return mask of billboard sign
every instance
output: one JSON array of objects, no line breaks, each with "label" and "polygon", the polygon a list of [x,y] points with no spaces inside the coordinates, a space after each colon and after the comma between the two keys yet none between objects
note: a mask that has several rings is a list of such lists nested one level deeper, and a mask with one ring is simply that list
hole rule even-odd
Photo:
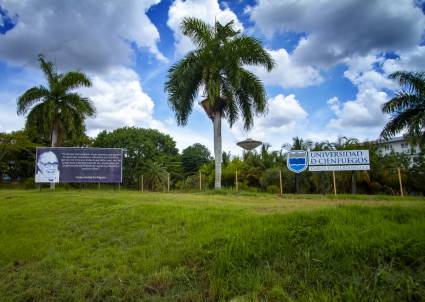
[{"label": "billboard sign", "polygon": [[308,162],[309,167],[309,171],[343,171],[366,170],[370,170],[369,150],[334,150],[332,151],[309,151]]},{"label": "billboard sign", "polygon": [[59,147],[38,147],[36,151],[35,183],[68,183],[66,182],[82,183],[86,182],[93,183],[122,183],[122,162],[123,154],[122,149],[114,148],[91,148]]},{"label": "billboard sign", "polygon": [[308,158],[307,151],[299,150],[293,150],[288,152],[287,159],[287,166],[290,171],[297,173],[299,173],[307,169],[308,165]]}]

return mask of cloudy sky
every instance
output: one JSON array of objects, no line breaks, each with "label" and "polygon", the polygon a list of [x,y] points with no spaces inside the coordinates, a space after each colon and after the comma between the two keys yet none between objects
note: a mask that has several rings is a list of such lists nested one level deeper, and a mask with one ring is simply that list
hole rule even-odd
[{"label": "cloudy sky", "polygon": [[398,88],[387,76],[396,70],[425,70],[425,0],[274,0],[240,1],[196,0],[122,0],[118,1],[94,0],[59,1],[55,0],[0,0],[0,132],[22,129],[25,117],[16,115],[16,98],[27,89],[45,83],[37,65],[37,54],[42,53],[62,71],[77,69],[87,72],[93,81],[93,87],[80,91],[92,99],[97,109],[96,118],[86,121],[89,135],[94,136],[103,129],[111,130],[124,126],[150,127],[172,135],[180,149],[197,142],[203,143],[212,149],[212,124],[197,104],[186,127],[178,127],[168,105],[164,85],[168,68],[193,48],[192,43],[179,32],[179,25],[185,16],[195,16],[209,22],[234,20],[238,29],[260,39],[277,63],[275,70],[269,73],[260,68],[250,68],[264,81],[269,99],[268,115],[255,118],[255,128],[247,133],[239,122],[230,129],[224,122],[223,137],[223,150],[239,153],[236,141],[249,137],[270,143],[275,150],[295,136],[316,140],[332,140],[340,136],[352,136],[362,139],[376,139],[388,117],[381,113],[381,105],[392,97]]}]

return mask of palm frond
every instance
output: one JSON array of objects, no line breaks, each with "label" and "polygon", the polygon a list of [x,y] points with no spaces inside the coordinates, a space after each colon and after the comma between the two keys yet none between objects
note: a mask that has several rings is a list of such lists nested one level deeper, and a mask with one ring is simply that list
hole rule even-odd
[{"label": "palm frond", "polygon": [[267,106],[267,97],[264,86],[259,78],[252,73],[242,68],[240,70],[241,81],[240,90],[244,90],[246,94],[252,97],[254,109],[255,113],[258,114],[265,113]]},{"label": "palm frond", "polygon": [[228,51],[238,56],[242,63],[248,65],[261,65],[265,67],[270,72],[275,66],[275,61],[267,51],[263,49],[261,43],[258,39],[244,35],[234,38],[226,47],[230,48]]},{"label": "palm frond", "polygon": [[380,135],[382,138],[387,139],[393,136],[402,131],[407,129],[411,135],[417,134],[418,129],[423,131],[423,127],[425,126],[425,112],[422,110],[417,108],[413,108],[404,111],[392,117],[385,126]]},{"label": "palm frond", "polygon": [[215,22],[215,29],[216,37],[218,41],[224,41],[224,42],[230,38],[232,38],[240,33],[240,31],[235,30],[234,27],[234,20],[230,21],[224,25],[223,25],[218,21]]},{"label": "palm frond", "polygon": [[186,125],[188,117],[192,111],[193,103],[203,79],[202,76],[202,66],[200,58],[195,52],[191,52],[183,59],[171,67],[168,72],[168,78],[165,84],[165,89],[168,93],[168,100],[169,104],[175,113],[178,125]]},{"label": "palm frond", "polygon": [[[410,108],[421,105],[421,100],[417,95],[407,94],[403,92],[399,92],[396,96],[387,102],[383,104],[382,111],[385,113],[390,114],[400,112],[408,108]],[[424,99],[422,100],[422,107],[425,103]]]},{"label": "palm frond", "polygon": [[181,25],[181,30],[183,34],[191,38],[193,42],[197,44],[199,47],[203,47],[207,45],[212,39],[212,31],[213,31],[212,27],[205,22],[199,19],[190,17],[185,17]]},{"label": "palm frond", "polygon": [[236,102],[235,101],[235,94],[231,85],[225,81],[222,81],[222,94],[224,98],[224,110],[225,116],[229,123],[231,128],[237,119],[239,114],[238,111],[238,107]]},{"label": "palm frond", "polygon": [[40,66],[48,81],[50,87],[51,86],[56,82],[56,80],[58,75],[54,64],[52,62],[48,61],[47,62],[42,54],[40,54],[38,55],[38,59]]},{"label": "palm frond", "polygon": [[69,93],[64,96],[62,100],[64,102],[62,102],[64,107],[68,107],[74,112],[79,114],[84,117],[90,117],[94,115],[95,113],[95,107],[91,100],[87,98],[83,97],[77,93]]},{"label": "palm frond", "polygon": [[82,87],[91,87],[92,84],[90,80],[87,75],[81,72],[77,71],[71,71],[64,74],[59,83],[59,84],[65,91],[68,90],[77,88]]},{"label": "palm frond", "polygon": [[389,77],[398,81],[398,82],[407,92],[411,94],[415,94],[425,96],[425,73],[423,72],[414,72],[399,71],[392,73]]},{"label": "palm frond", "polygon": [[47,88],[43,86],[38,86],[40,87],[34,87],[29,89],[22,95],[18,98],[17,103],[17,112],[19,115],[26,114],[31,107],[36,103],[40,101],[44,98],[48,98],[49,94],[49,90]]}]

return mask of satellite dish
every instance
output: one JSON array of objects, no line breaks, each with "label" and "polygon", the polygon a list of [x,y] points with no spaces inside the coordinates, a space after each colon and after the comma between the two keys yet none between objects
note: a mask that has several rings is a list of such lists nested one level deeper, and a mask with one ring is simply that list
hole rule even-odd
[{"label": "satellite dish", "polygon": [[244,149],[249,151],[254,149],[261,145],[262,143],[261,141],[257,141],[249,138],[245,140],[237,143],[238,146]]}]

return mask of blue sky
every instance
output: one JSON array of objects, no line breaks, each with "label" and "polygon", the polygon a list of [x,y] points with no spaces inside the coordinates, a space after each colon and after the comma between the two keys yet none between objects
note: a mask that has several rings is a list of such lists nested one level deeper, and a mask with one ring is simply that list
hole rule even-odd
[{"label": "blue sky", "polygon": [[45,83],[37,65],[37,54],[42,53],[62,70],[79,69],[88,73],[93,81],[93,87],[79,91],[90,97],[97,107],[97,117],[86,122],[89,135],[94,136],[103,129],[111,130],[124,126],[151,127],[172,135],[180,149],[197,142],[203,143],[212,149],[212,124],[196,104],[186,127],[178,127],[168,105],[164,85],[168,68],[194,47],[181,33],[178,26],[185,16],[196,16],[207,22],[233,20],[242,33],[258,37],[276,61],[278,67],[270,73],[260,68],[248,67],[264,81],[269,100],[269,115],[255,118],[255,127],[249,132],[244,131],[241,123],[236,123],[231,130],[225,122],[223,128],[223,148],[235,154],[240,152],[235,142],[250,137],[270,143],[275,150],[295,136],[316,140],[334,140],[339,136],[353,136],[362,139],[376,139],[388,117],[382,114],[380,108],[398,89],[397,85],[388,79],[388,75],[396,70],[425,70],[425,54],[424,37],[425,21],[423,1],[405,0],[396,1],[382,0],[369,1],[349,0],[334,1],[292,0],[225,1],[209,0],[131,0],[106,2],[77,0],[71,3],[49,0],[41,2],[34,0],[24,1],[0,0],[0,132],[22,129],[25,117],[16,116],[16,98],[28,88]]}]

